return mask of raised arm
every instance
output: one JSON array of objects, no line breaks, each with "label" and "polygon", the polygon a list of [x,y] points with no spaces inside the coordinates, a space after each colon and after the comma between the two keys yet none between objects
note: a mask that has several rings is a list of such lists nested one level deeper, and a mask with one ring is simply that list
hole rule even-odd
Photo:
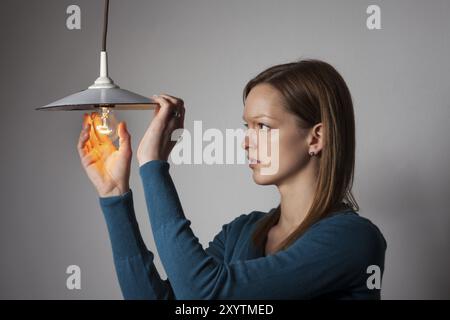
[{"label": "raised arm", "polygon": [[[177,299],[297,299],[324,296],[328,293],[347,289],[352,286],[361,286],[361,290],[365,290],[366,268],[374,263],[383,269],[385,242],[379,232],[367,221],[355,215],[341,215],[324,219],[312,227],[305,234],[286,250],[264,257],[227,263],[222,259],[216,259],[211,253],[218,250],[204,249],[190,228],[190,222],[185,216],[173,182],[169,173],[168,155],[176,142],[170,140],[173,130],[183,127],[185,108],[182,100],[168,95],[162,95],[154,98],[160,106],[155,112],[155,116],[139,145],[138,158],[150,221],[159,255]],[[225,248],[228,238],[238,235],[227,234],[232,228],[225,227],[215,242]],[[374,290],[366,296],[370,298],[379,298],[379,290]]]},{"label": "raised arm", "polygon": [[100,204],[106,220],[111,241],[116,270],[124,298],[129,299],[170,299],[174,297],[169,281],[161,279],[153,263],[153,253],[147,250],[140,234],[134,211],[132,193],[129,187],[130,165],[132,154],[129,134],[124,123],[119,123],[119,148],[117,149],[108,137],[97,132],[96,125],[100,124],[100,117],[96,112],[91,115],[85,114],[83,121],[83,129],[80,134],[78,147],[81,163],[99,196]]},{"label": "raised arm", "polygon": [[107,197],[100,197],[99,200],[105,218],[109,233],[112,247],[114,262],[117,275],[124,299],[140,299],[163,300],[175,299],[169,280],[162,280],[154,264],[154,256],[152,252],[147,249],[141,235],[135,215],[132,190],[127,191],[129,192],[119,196]]}]

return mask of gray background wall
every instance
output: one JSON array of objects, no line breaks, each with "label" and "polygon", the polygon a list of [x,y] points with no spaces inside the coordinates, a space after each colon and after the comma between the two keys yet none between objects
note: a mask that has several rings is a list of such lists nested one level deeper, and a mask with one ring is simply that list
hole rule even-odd
[{"label": "gray background wall", "polygon": [[[405,0],[385,1],[318,1],[256,0],[122,1],[112,0],[108,46],[111,77],[122,87],[147,95],[164,92],[183,98],[187,107],[186,128],[192,130],[194,120],[203,120],[203,128],[242,128],[242,89],[250,78],[269,66],[302,58],[320,58],[332,63],[346,79],[354,98],[356,118],[357,150],[354,193],[361,207],[360,214],[370,219],[380,227],[388,242],[382,297],[386,299],[450,299],[450,238],[449,234],[450,162],[450,36],[450,2],[446,0],[420,1]],[[81,167],[75,147],[80,128],[82,112],[36,112],[34,108],[85,88],[97,77],[103,2],[82,0],[71,1],[51,0],[34,1],[2,0],[0,7],[0,84],[1,132],[0,299],[122,299],[115,273],[107,231],[96,195]],[[195,233],[204,245],[229,221],[241,213],[272,208],[279,200],[276,188],[256,186],[246,165],[183,165],[170,168],[185,210]],[[156,264],[164,279],[165,275],[154,245],[138,172],[137,162],[134,157],[131,181],[137,215],[145,241],[156,256]],[[134,111],[118,115],[129,124],[135,151],[152,115],[151,111]],[[82,30],[66,30],[66,7],[77,3],[82,9]],[[382,30],[369,31],[366,27],[366,9],[371,3],[381,6]],[[82,273],[81,290],[66,290],[66,266],[79,264]]]}]

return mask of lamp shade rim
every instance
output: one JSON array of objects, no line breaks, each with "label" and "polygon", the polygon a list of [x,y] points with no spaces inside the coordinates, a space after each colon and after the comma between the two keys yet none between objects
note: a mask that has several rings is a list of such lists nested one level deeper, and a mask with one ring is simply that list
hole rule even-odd
[{"label": "lamp shade rim", "polygon": [[107,106],[119,110],[150,110],[155,108],[158,103],[152,99],[146,97],[127,90],[118,87],[114,88],[90,88],[65,97],[42,107],[39,107],[34,110],[60,111],[83,110],[94,110],[103,106]]}]

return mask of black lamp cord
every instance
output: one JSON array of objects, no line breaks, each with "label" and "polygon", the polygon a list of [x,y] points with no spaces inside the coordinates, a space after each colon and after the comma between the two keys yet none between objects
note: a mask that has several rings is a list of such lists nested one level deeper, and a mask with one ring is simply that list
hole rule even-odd
[{"label": "black lamp cord", "polygon": [[104,17],[103,34],[102,51],[106,51],[107,30],[108,26],[108,18],[109,4],[109,0],[105,0],[104,13]]}]

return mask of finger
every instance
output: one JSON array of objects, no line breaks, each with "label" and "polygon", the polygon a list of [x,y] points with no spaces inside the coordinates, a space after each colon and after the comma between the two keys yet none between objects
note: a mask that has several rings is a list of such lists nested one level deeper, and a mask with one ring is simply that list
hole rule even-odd
[{"label": "finger", "polygon": [[88,140],[85,145],[85,148],[88,154],[89,153],[93,150],[91,149],[93,149],[91,144],[89,140]]},{"label": "finger", "polygon": [[86,113],[84,113],[83,116],[82,125],[82,129],[80,133],[78,141],[77,148],[80,151],[85,151],[83,150],[86,146],[87,140],[89,137],[89,115]]},{"label": "finger", "polygon": [[87,113],[86,112],[83,116],[83,127],[87,129],[86,130],[88,133],[88,139],[85,144],[85,148],[87,148],[87,152],[89,152],[91,151],[93,146],[91,140],[91,135],[92,125],[91,116]]},{"label": "finger", "polygon": [[82,125],[82,129],[85,129],[86,127],[90,122],[89,120],[90,120],[89,114],[88,113],[84,113],[83,116]]},{"label": "finger", "polygon": [[166,134],[164,134],[165,140],[163,141],[168,142],[169,142],[173,145],[177,143],[179,137],[179,133],[175,133],[176,130],[180,129],[184,128],[183,127],[180,122],[179,118],[175,118],[175,117],[170,120],[166,129],[166,131],[165,129]]},{"label": "finger", "polygon": [[154,110],[154,117],[157,115],[161,107],[159,104],[157,104]]},{"label": "finger", "polygon": [[184,128],[185,112],[185,108],[184,106],[180,108],[181,115],[179,119],[179,126],[180,128]]},{"label": "finger", "polygon": [[[182,100],[174,97],[163,95],[161,95],[162,98],[167,100],[171,106],[170,117],[172,118],[176,118],[180,120],[181,120],[182,116],[182,113],[184,108],[184,104]],[[180,116],[176,116],[176,113],[180,114],[178,115]]]},{"label": "finger", "polygon": [[184,105],[184,101],[182,99],[166,94],[161,94],[159,95],[167,99],[173,103],[174,104],[178,106],[180,106]]},{"label": "finger", "polygon": [[126,123],[124,122],[120,122],[118,126],[119,144],[119,151],[123,152],[129,155],[133,154],[132,153],[131,146],[131,137],[127,129]]},{"label": "finger", "polygon": [[90,120],[89,121],[91,122],[90,131],[90,139],[89,141],[93,149],[95,148],[99,148],[99,147],[101,144],[99,137],[100,134],[97,131],[95,127],[94,118],[99,117],[99,114],[96,112],[92,112],[90,116]]},{"label": "finger", "polygon": [[88,149],[86,145],[88,138],[86,134],[80,136],[77,146],[77,150],[79,154],[80,158],[82,158],[87,154],[89,153]]},{"label": "finger", "polygon": [[160,108],[157,114],[162,119],[163,123],[167,123],[170,119],[174,108],[174,104],[173,104],[163,97],[157,96],[158,97],[154,97],[154,100],[158,102],[160,104]]},{"label": "finger", "polygon": [[184,112],[185,114],[184,101],[180,98],[176,97],[166,94],[159,95],[168,100],[173,104],[177,106],[175,109],[174,113],[179,111],[180,115],[178,118],[179,125],[180,127],[184,127]]},{"label": "finger", "polygon": [[88,122],[84,127],[80,134],[78,142],[77,148],[79,155],[81,158],[85,156],[89,151],[89,147],[87,145],[88,139],[89,141],[89,135],[90,125]]},{"label": "finger", "polygon": [[81,161],[82,162],[82,166],[86,168],[87,167],[94,163],[98,160],[98,156],[97,154],[93,152],[94,153],[90,153],[83,157]]}]

